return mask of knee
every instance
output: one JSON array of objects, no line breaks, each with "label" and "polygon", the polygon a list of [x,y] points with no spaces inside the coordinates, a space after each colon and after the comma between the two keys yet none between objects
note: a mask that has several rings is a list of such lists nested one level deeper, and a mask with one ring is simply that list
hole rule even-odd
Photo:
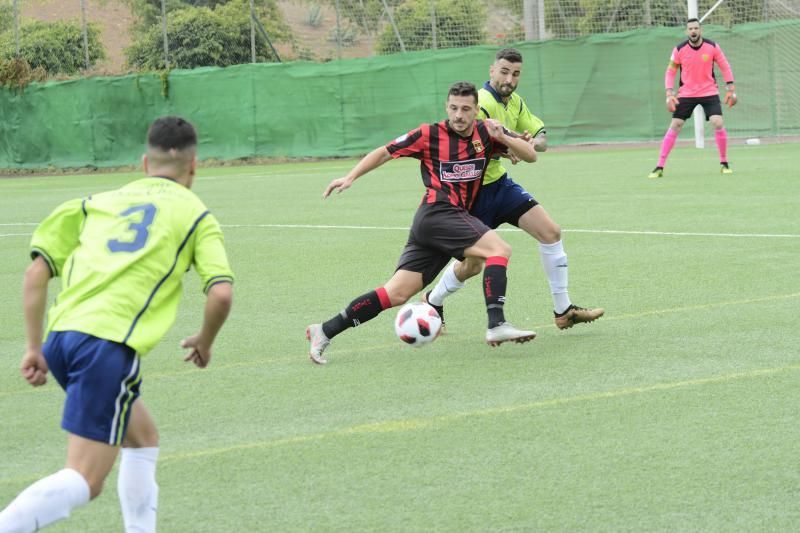
[{"label": "knee", "polygon": [[511,257],[512,253],[512,249],[510,245],[504,241],[500,241],[494,248],[491,255],[503,257],[507,259]]},{"label": "knee", "polygon": [[392,289],[387,289],[387,294],[389,298],[390,302],[393,307],[399,306],[404,304],[415,294],[403,288],[396,288]]},{"label": "knee", "polygon": [[557,223],[552,223],[545,228],[542,232],[539,239],[541,243],[546,244],[552,244],[556,243],[561,240],[561,228]]}]

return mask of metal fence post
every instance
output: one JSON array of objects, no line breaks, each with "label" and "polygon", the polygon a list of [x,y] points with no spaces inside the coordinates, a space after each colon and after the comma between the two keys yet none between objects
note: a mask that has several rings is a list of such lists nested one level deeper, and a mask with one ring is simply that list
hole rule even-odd
[{"label": "metal fence post", "polygon": [[164,51],[164,55],[165,69],[170,69],[169,58],[169,52],[168,41],[167,26],[166,9],[165,0],[161,0],[162,24],[163,37]]},{"label": "metal fence post", "polygon": [[19,58],[21,48],[20,44],[19,11],[18,0],[13,0],[13,10],[14,28],[16,48],[16,57]]},{"label": "metal fence post", "polygon": [[250,34],[251,56],[251,62],[256,64],[256,56],[255,33],[255,11],[254,0],[250,0]]},{"label": "metal fence post", "polygon": [[82,21],[83,46],[84,50],[85,68],[87,71],[90,67],[89,51],[88,42],[88,27],[86,11],[86,0],[81,0],[80,2]]},{"label": "metal fence post", "polygon": [[339,0],[335,0],[336,22],[336,37],[337,55],[337,59],[342,60],[342,47],[341,36],[340,13],[340,7]]},{"label": "metal fence post", "polygon": [[431,27],[432,35],[432,47],[435,51],[437,48],[437,43],[436,20],[436,15],[435,0],[430,0]]}]

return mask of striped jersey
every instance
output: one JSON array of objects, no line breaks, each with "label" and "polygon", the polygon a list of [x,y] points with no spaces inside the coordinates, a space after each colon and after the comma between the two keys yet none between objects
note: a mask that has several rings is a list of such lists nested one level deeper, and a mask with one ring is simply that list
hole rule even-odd
[{"label": "striped jersey", "polygon": [[[670,60],[680,68],[680,83],[677,97],[700,97],[711,96],[719,94],[716,78],[714,74],[714,63],[716,63],[721,71],[726,83],[733,83],[734,79],[731,68],[728,61],[719,45],[713,41],[704,38],[700,47],[694,48],[687,39],[673,49]],[[674,80],[668,67],[665,77],[665,89],[672,89]]]},{"label": "striped jersey", "polygon": [[47,331],[76,331],[128,345],[142,356],[153,348],[174,322],[182,290],[182,278],[192,265],[199,274],[205,292],[216,283],[234,281],[226,255],[220,226],[199,198],[187,188],[171,179],[156,177],[148,177],[134,181],[119,189],[64,203],[53,211],[35,230],[31,245],[31,257],[41,256],[47,263],[52,275],[61,277],[62,288],[48,314]]},{"label": "striped jersey", "polygon": [[507,151],[506,145],[493,139],[489,134],[484,122],[477,119],[471,135],[464,137],[451,129],[447,120],[433,124],[424,124],[387,144],[386,148],[393,158],[408,157],[419,159],[422,178],[426,191],[423,202],[428,204],[443,202],[469,210],[476,198],[489,162],[493,156]]}]

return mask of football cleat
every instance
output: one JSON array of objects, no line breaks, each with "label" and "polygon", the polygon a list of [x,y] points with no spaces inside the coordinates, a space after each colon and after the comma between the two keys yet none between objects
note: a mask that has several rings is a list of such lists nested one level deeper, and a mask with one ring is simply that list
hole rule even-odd
[{"label": "football cleat", "polygon": [[319,364],[326,364],[328,360],[323,357],[324,350],[329,346],[330,341],[323,331],[321,324],[313,324],[308,326],[306,332],[306,338],[310,341],[309,356],[312,362]]},{"label": "football cleat", "polygon": [[440,332],[443,332],[445,327],[445,323],[443,311],[443,305],[440,306],[430,303],[428,299],[431,291],[427,291],[421,296],[421,301],[429,305],[434,308],[437,312],[441,320],[441,328]]},{"label": "football cleat", "polygon": [[604,308],[589,309],[580,307],[574,305],[570,305],[563,313],[554,313],[555,317],[554,319],[556,326],[560,329],[567,329],[578,323],[586,323],[594,321],[604,315]]},{"label": "football cleat", "polygon": [[723,161],[720,165],[720,170],[721,174],[732,174],[734,170],[730,169],[728,162],[724,162]]},{"label": "football cleat", "polygon": [[511,324],[507,322],[503,322],[497,326],[487,329],[486,336],[486,340],[487,344],[494,347],[498,346],[504,342],[510,341],[518,343],[522,343],[530,341],[536,337],[536,333],[533,331],[519,330]]},{"label": "football cleat", "polygon": [[648,178],[653,179],[659,178],[663,177],[663,167],[656,167],[648,176]]}]

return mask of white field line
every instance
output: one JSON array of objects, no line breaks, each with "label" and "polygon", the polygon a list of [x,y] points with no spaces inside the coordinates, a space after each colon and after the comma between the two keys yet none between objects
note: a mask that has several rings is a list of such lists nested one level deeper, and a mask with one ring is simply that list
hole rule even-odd
[{"label": "white field line", "polygon": [[[737,233],[689,232],[674,232],[633,230],[587,229],[574,228],[561,230],[568,233],[577,233],[623,235],[666,236],[687,237],[751,238],[784,238],[795,239],[800,238],[800,234]],[[289,224],[223,224],[221,227],[235,229],[246,228],[285,229],[353,230],[394,231],[408,231],[410,227],[384,226],[335,225]],[[0,227],[11,227],[36,226],[36,223],[22,222],[18,223],[0,223]],[[502,228],[496,231],[505,232],[517,232],[522,230],[515,228]],[[0,234],[0,237],[28,235],[31,234],[15,233],[13,234]]]}]

